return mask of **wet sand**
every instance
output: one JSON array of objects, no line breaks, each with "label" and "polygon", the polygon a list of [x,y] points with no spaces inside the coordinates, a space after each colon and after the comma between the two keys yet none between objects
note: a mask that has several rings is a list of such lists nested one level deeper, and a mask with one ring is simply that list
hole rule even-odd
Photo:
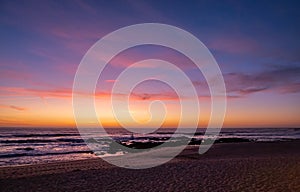
[{"label": "wet sand", "polygon": [[85,160],[62,162],[24,166],[4,167],[0,168],[0,185],[1,191],[93,191],[281,191],[300,191],[300,141],[292,141],[290,142],[264,143],[238,143],[216,144],[204,155],[198,155],[197,151],[198,147],[190,146],[174,159],[166,164],[157,167],[141,170],[133,170],[116,167],[98,158]]}]

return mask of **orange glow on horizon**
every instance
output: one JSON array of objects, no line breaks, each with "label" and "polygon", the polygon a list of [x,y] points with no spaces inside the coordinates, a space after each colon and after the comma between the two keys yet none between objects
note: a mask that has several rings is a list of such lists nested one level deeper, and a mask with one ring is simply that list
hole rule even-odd
[{"label": "orange glow on horizon", "polygon": [[[76,127],[75,121],[73,115],[71,98],[33,98],[25,100],[16,99],[15,106],[1,105],[0,108],[1,115],[0,122],[0,127]],[[229,105],[223,127],[296,127],[300,124],[296,114],[291,114],[283,119],[282,116],[285,111],[277,111],[267,115],[266,111],[241,110],[237,108],[234,108]],[[96,99],[96,108],[102,125],[109,128],[120,127],[120,125],[114,117],[109,103],[108,96],[104,98],[102,94],[102,99]],[[144,104],[150,101],[148,101],[143,104],[143,100],[138,97],[131,97],[135,102],[131,107],[132,113],[135,119],[138,120],[141,125],[148,120],[149,116],[147,105]],[[162,127],[177,127],[179,115],[178,117],[179,108],[174,100],[169,101],[165,101],[169,112],[166,119],[163,123]],[[206,127],[209,120],[210,111],[208,103],[201,104],[199,127]],[[188,120],[184,120],[184,122],[188,127]],[[90,125],[87,121],[87,126],[91,126]]]}]

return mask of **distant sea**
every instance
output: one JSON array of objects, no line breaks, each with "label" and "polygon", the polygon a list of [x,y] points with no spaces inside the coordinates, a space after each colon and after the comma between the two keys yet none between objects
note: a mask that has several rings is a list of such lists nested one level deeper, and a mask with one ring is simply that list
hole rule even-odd
[{"label": "distant sea", "polygon": [[[69,160],[75,160],[91,158],[95,158],[96,156],[87,146],[76,129],[66,128],[0,128],[0,166],[10,166],[28,164],[44,163],[51,162]],[[241,142],[281,142],[300,139],[300,128],[238,128],[224,128],[216,139],[216,143]],[[171,136],[180,138],[184,133],[176,135],[173,134],[175,129],[167,128],[160,129],[155,132],[148,134],[131,134],[130,132],[117,128],[111,128],[106,130],[108,131],[110,137],[116,141],[126,146],[135,148],[149,146],[154,146],[150,144],[160,144],[164,142],[168,142],[168,138],[173,137]],[[191,138],[190,145],[197,145],[201,143],[205,129],[198,129],[194,135],[184,135]],[[99,141],[103,135],[97,134],[95,138],[91,137],[89,142],[93,142],[98,145],[100,144],[103,149],[109,148],[109,144]],[[105,149],[102,155],[123,155],[120,153],[109,153]]]}]

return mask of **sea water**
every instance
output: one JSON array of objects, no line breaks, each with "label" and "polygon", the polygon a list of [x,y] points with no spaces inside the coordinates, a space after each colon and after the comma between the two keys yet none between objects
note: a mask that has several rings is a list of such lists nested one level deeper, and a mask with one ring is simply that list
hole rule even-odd
[{"label": "sea water", "polygon": [[[134,142],[137,143],[157,143],[167,142],[170,137],[177,137],[179,138],[183,136],[189,137],[195,141],[205,139],[205,129],[198,129],[195,134],[188,134],[189,131],[174,134],[175,129],[169,128],[162,128],[152,133],[147,134],[137,133],[133,134],[125,129],[113,128],[106,129],[106,132],[100,132],[95,129],[90,136],[90,138],[86,138],[86,143],[83,139],[76,128],[0,128],[0,166],[7,166],[42,163],[69,160],[77,160],[97,157],[86,144],[87,142],[91,145],[100,143],[103,150],[102,155],[123,155],[119,152],[116,152],[116,154],[108,153],[109,144],[104,142],[100,142],[103,137],[108,136],[118,142],[126,145]],[[239,142],[243,139],[242,141],[263,142],[279,142],[300,139],[300,129],[296,128],[244,128],[236,129],[224,128],[216,138],[214,138],[218,143],[227,142]]]}]

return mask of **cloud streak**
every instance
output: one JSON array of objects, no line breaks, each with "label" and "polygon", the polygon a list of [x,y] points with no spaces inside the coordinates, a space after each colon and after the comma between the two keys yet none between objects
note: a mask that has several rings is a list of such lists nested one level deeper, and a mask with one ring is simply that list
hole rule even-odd
[{"label": "cloud streak", "polygon": [[11,109],[19,111],[24,111],[29,109],[23,107],[12,105],[6,105],[0,104],[0,108]]},{"label": "cloud streak", "polygon": [[[5,87],[1,86],[0,89],[0,96],[22,96],[20,97],[28,96],[39,97],[43,99],[48,98],[67,99],[71,99],[72,97],[72,90],[70,89],[54,89],[50,90],[36,89],[32,89],[16,87]],[[161,93],[140,93],[132,92],[130,96],[131,99],[138,100],[178,100],[178,95],[167,92]],[[107,91],[100,91],[95,93],[95,97],[101,99],[108,99],[112,96],[111,92]],[[127,95],[123,93],[114,93],[117,99],[123,99],[127,98]],[[89,96],[89,94],[87,93],[77,93],[79,94]]]},{"label": "cloud streak", "polygon": [[232,93],[236,93],[241,95],[245,95],[257,92],[268,91],[274,91],[285,94],[292,93],[296,93],[300,92],[300,67],[296,66],[282,66],[276,67],[270,70],[255,74],[230,73],[225,75],[226,86],[227,88],[227,92]]}]

